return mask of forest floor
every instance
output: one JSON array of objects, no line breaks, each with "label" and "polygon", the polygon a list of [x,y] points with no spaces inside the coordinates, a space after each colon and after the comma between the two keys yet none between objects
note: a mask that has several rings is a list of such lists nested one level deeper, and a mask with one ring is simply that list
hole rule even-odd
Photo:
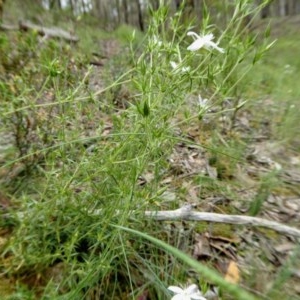
[{"label": "forest floor", "polygon": [[[254,216],[300,229],[300,109],[299,105],[300,91],[299,81],[300,63],[299,51],[300,43],[298,38],[300,18],[296,17],[274,22],[272,37],[279,40],[247,78],[243,91],[243,98],[251,100],[233,115],[230,103],[225,103],[229,109],[217,118],[209,115],[202,120],[194,120],[188,123],[181,122],[180,115],[172,119],[174,135],[179,142],[173,143],[164,173],[156,174],[151,164],[140,173],[135,184],[139,194],[146,197],[149,186],[159,178],[157,189],[162,191],[159,195],[160,202],[157,207],[163,209],[178,208],[186,204],[192,204],[195,211]],[[238,283],[247,290],[264,299],[300,299],[300,260],[299,237],[259,227],[208,222],[173,221],[161,224],[160,230],[169,233],[171,244],[218,271],[231,282]],[[62,261],[53,261],[43,268],[43,259],[32,259],[33,272],[21,268],[25,262],[12,262],[18,250],[16,245],[7,252],[7,245],[14,242],[17,225],[6,217],[25,209],[20,202],[33,196],[37,204],[45,178],[49,178],[52,169],[37,157],[29,161],[25,159],[30,143],[38,145],[30,154],[35,153],[46,143],[49,150],[52,146],[48,138],[35,133],[41,121],[46,116],[55,119],[56,112],[45,109],[47,103],[56,101],[51,90],[38,94],[35,115],[22,115],[22,129],[18,123],[18,113],[11,117],[12,125],[6,122],[1,130],[0,161],[1,190],[0,197],[0,213],[4,215],[0,226],[0,249],[2,253],[0,263],[0,295],[5,294],[6,299],[33,299],[34,295],[28,292],[34,289],[36,296],[39,286],[48,286],[49,281],[60,281]],[[76,80],[72,76],[84,76],[86,69],[90,65],[88,80],[82,82],[86,92],[94,94],[113,83],[130,59],[129,49],[124,41],[122,29],[100,39],[93,36],[93,27],[82,27],[78,35],[85,40],[85,44],[79,45],[76,51],[83,52],[89,47],[89,53],[83,53],[76,61],[71,58],[61,71],[66,72],[69,80]],[[81,132],[80,139],[89,141],[84,145],[85,151],[92,153],[94,148],[109,144],[109,137],[118,133],[118,118],[127,114],[135,96],[125,83],[104,93],[105,97],[89,102],[75,118],[77,123],[70,118],[64,123],[67,131],[75,125]],[[2,70],[14,75],[15,62],[22,63],[23,58],[31,53],[17,53],[23,45],[18,44],[19,49],[10,54],[10,61],[2,60]],[[74,196],[89,197],[90,188],[84,180],[70,183]],[[16,79],[2,74],[11,93],[21,92]],[[49,135],[56,130],[57,123],[44,123]],[[68,46],[62,46],[60,56],[70,54]],[[71,158],[61,157],[61,169],[65,167]],[[135,299],[147,299],[148,287]],[[148,202],[156,206],[157,198],[149,196]],[[33,55],[29,63],[31,69],[35,67],[36,61]],[[17,159],[16,151],[23,151],[23,160]],[[99,142],[92,139],[100,134],[104,140]],[[15,40],[20,43],[20,38],[13,35],[7,37]],[[17,145],[22,136],[25,140],[24,145]],[[97,101],[106,101],[99,110]],[[91,31],[91,39],[83,38]],[[46,188],[53,192],[48,180]],[[17,103],[13,109],[22,111]],[[24,43],[31,43],[29,35]],[[5,116],[10,111],[0,111]],[[10,128],[19,129],[12,133]],[[32,169],[32,164],[40,167]],[[187,101],[186,106],[194,105]]]}]

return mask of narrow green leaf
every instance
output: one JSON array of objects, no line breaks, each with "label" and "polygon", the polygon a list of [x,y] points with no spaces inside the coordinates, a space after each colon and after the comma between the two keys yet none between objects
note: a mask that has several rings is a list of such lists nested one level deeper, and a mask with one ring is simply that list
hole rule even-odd
[{"label": "narrow green leaf", "polygon": [[219,287],[225,290],[237,299],[250,300],[254,300],[258,298],[245,291],[236,285],[231,284],[223,278],[216,272],[210,269],[204,265],[200,263],[174,247],[158,239],[141,232],[122,226],[112,225],[112,226],[131,233],[141,237],[150,241],[178,258],[198,272],[204,277],[215,284]]}]

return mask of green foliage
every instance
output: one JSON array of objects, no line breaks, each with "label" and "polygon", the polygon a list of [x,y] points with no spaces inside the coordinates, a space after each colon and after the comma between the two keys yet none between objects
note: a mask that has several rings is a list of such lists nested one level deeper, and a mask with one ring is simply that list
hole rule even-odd
[{"label": "green foliage", "polygon": [[282,142],[294,145],[295,149],[300,149],[294,138],[299,133],[298,118],[299,120],[298,100],[300,93],[298,82],[297,69],[300,65],[300,61],[298,57],[294,57],[289,53],[293,53],[300,46],[298,41],[291,41],[292,37],[284,32],[278,32],[280,27],[274,26],[274,34],[278,39],[276,46],[272,48],[267,56],[255,66],[256,76],[247,77],[245,81],[245,92],[251,97],[258,97],[257,93],[262,91],[266,95],[272,95],[276,109],[272,111],[265,111],[257,112],[257,119],[263,119],[267,115],[274,118],[273,131],[274,135],[278,137]]},{"label": "green foliage", "polygon": [[[0,65],[8,74],[0,85],[1,99],[0,112],[2,131],[10,132],[13,139],[8,152],[1,162],[3,172],[15,175],[0,181],[15,199],[14,206],[5,215],[8,224],[13,224],[8,241],[1,251],[0,268],[15,284],[15,298],[30,299],[34,293],[43,299],[88,299],[94,292],[102,299],[137,297],[146,291],[151,299],[163,299],[167,296],[166,286],[175,282],[187,282],[189,267],[195,262],[165,243],[176,245],[180,250],[188,252],[187,243],[180,243],[180,237],[170,238],[163,225],[144,219],[144,210],[170,209],[181,205],[179,198],[171,202],[163,198],[166,188],[161,182],[170,170],[169,158],[179,138],[176,134],[178,127],[187,133],[187,127],[194,121],[199,127],[204,126],[205,117],[215,122],[226,112],[234,112],[230,122],[235,123],[235,113],[244,106],[246,99],[240,100],[239,84],[246,74],[272,44],[265,42],[259,44],[256,35],[246,35],[242,24],[243,18],[252,13],[245,1],[239,1],[231,17],[223,30],[213,24],[209,11],[205,9],[201,32],[191,24],[187,27],[182,24],[182,9],[173,16],[169,16],[168,6],[161,6],[158,11],[151,11],[151,22],[141,45],[142,35],[123,25],[112,34],[123,42],[132,41],[128,47],[131,57],[125,51],[99,68],[86,67],[92,52],[100,48],[93,41],[110,35],[79,25],[78,32],[83,37],[80,46],[70,46],[61,41],[42,41],[35,32],[17,34],[10,38],[1,33],[0,40]],[[221,53],[216,49],[200,49],[194,53],[186,48],[194,41],[186,33],[192,29],[199,35],[214,33],[225,53]],[[196,264],[195,269],[238,298],[251,299],[249,295],[224,281],[202,265]],[[216,159],[216,168],[222,168],[225,164],[220,159],[222,152],[217,145],[212,151]],[[147,174],[153,178],[144,186],[138,183],[140,176]],[[238,148],[240,144],[228,143],[230,150]],[[121,93],[125,88],[129,91],[129,100]],[[29,276],[38,285],[25,283]],[[229,165],[229,173],[233,173],[234,166]],[[146,234],[136,232],[145,227]],[[118,101],[125,105],[118,109]],[[136,229],[130,233],[125,227]],[[93,83],[96,77],[100,87]],[[153,234],[165,242],[154,239]],[[84,49],[84,55],[76,52]],[[241,154],[239,148],[233,154]],[[149,243],[137,236],[149,239]]]},{"label": "green foliage", "polygon": [[128,25],[122,24],[124,25],[119,26],[115,31],[114,29],[113,35],[117,38],[122,42],[127,45],[132,41],[132,37],[134,34],[134,41],[137,45],[143,39],[143,35],[140,31],[133,27]]},{"label": "green foliage", "polygon": [[183,261],[198,272],[198,274],[204,277],[218,286],[228,292],[237,299],[246,299],[253,300],[257,298],[247,292],[239,288],[235,285],[231,284],[226,281],[218,274],[212,270],[193,259],[188,256],[177,249],[160,240],[139,231],[133,230],[129,228],[121,227],[117,227],[125,231],[127,231],[133,234],[141,237],[150,241],[158,246],[162,248],[169,253],[173,254],[176,257]]},{"label": "green foliage", "polygon": [[269,197],[273,187],[277,184],[276,178],[277,172],[272,172],[261,179],[261,183],[259,188],[255,197],[251,203],[250,207],[249,212],[250,215],[255,216],[259,214],[265,201],[267,201],[268,197]]}]

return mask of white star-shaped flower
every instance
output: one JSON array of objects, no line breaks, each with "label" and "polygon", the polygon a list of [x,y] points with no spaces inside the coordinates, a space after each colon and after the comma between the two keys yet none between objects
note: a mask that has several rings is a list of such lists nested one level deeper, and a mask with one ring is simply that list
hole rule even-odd
[{"label": "white star-shaped flower", "polygon": [[196,51],[200,49],[200,48],[204,48],[209,50],[213,48],[214,49],[218,50],[219,52],[224,53],[224,49],[219,47],[218,48],[218,44],[212,41],[214,39],[214,35],[211,33],[206,35],[200,36],[194,32],[191,31],[187,33],[188,36],[192,36],[194,39],[194,41],[187,49],[191,51]]},{"label": "white star-shaped flower", "polygon": [[199,290],[196,284],[193,284],[184,289],[181,288],[176,286],[171,286],[167,288],[174,293],[176,294],[170,299],[173,300],[206,300],[206,298],[204,298],[202,294]]},{"label": "white star-shaped flower", "polygon": [[202,99],[201,95],[199,93],[198,98],[198,102],[201,109],[206,109],[210,106],[208,104],[209,100],[207,99]]}]

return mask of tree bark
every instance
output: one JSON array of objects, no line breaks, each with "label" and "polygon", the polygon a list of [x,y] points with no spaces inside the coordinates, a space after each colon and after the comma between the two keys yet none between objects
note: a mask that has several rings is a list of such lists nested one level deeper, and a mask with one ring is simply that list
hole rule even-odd
[{"label": "tree bark", "polygon": [[5,0],[0,0],[0,24],[2,22],[3,16],[3,8]]},{"label": "tree bark", "polygon": [[142,12],[140,0],[136,0],[137,9],[138,13],[138,20],[139,26],[141,31],[144,31],[144,25]]},{"label": "tree bark", "polygon": [[195,13],[197,22],[197,25],[200,25],[202,20],[202,2],[204,1],[200,0],[194,0],[193,3]]},{"label": "tree bark", "polygon": [[270,4],[268,4],[264,7],[263,7],[260,14],[261,14],[261,18],[264,19],[269,17],[270,15]]},{"label": "tree bark", "polygon": [[296,15],[297,13],[297,5],[296,1],[298,0],[288,0],[287,7],[288,15]]},{"label": "tree bark", "polygon": [[152,7],[154,10],[158,10],[159,6],[159,0],[152,0],[151,3]]},{"label": "tree bark", "polygon": [[60,0],[51,0],[50,3],[49,7],[51,8],[49,9],[52,9],[56,7],[57,6],[60,10],[62,7]]},{"label": "tree bark", "polygon": [[124,17],[124,20],[126,24],[129,24],[128,8],[127,0],[123,0]]},{"label": "tree bark", "polygon": [[284,0],[279,0],[279,16],[282,17],[286,15],[286,1]]}]

